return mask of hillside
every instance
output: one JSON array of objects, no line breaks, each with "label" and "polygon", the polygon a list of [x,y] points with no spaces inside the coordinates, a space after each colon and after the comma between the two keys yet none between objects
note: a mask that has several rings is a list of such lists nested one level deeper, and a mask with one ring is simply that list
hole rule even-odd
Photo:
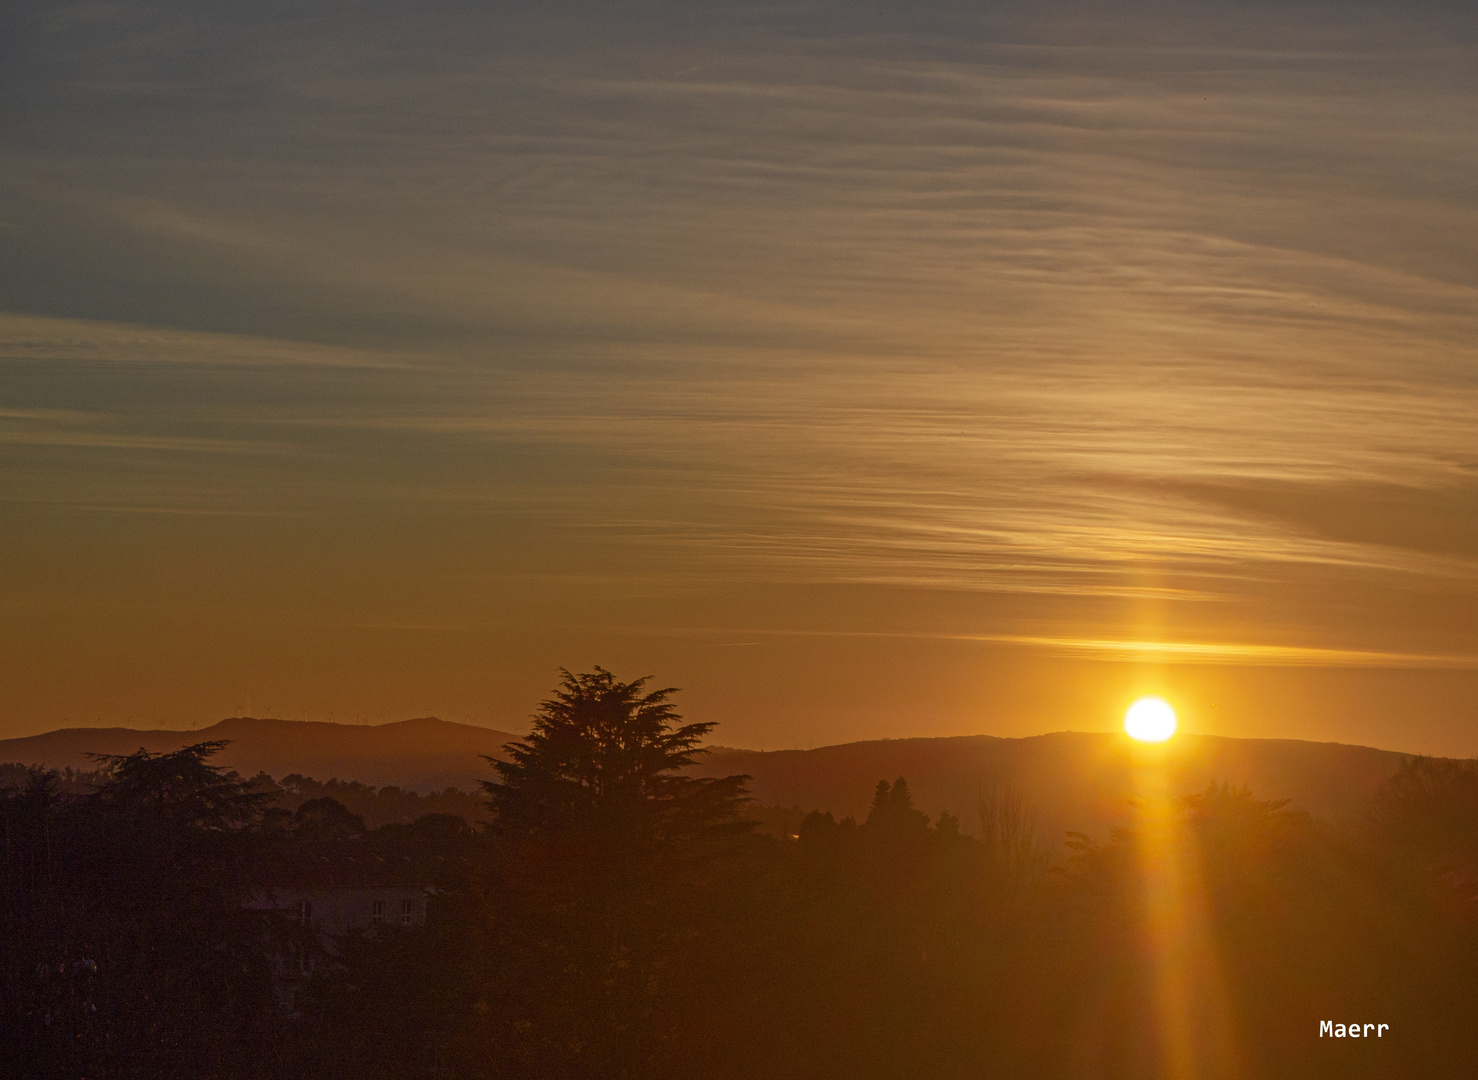
[{"label": "hillside", "polygon": [[503,757],[502,745],[520,736],[504,731],[427,718],[370,726],[240,717],[195,730],[139,730],[123,728],[86,728],[64,729],[26,738],[0,740],[0,761],[82,769],[96,768],[88,753],[125,754],[144,748],[152,752],[166,752],[207,740],[230,740],[216,760],[249,776],[264,771],[277,778],[296,773],[321,779],[337,778],[375,785],[393,784],[420,791],[432,791],[451,786],[472,790],[492,773],[481,755]]},{"label": "hillside", "polygon": [[[1344,744],[1182,735],[1161,748],[1134,744],[1118,734],[1063,732],[1026,738],[979,736],[868,741],[804,750],[765,752],[716,747],[691,770],[696,776],[751,774],[751,793],[760,805],[828,810],[838,815],[865,816],[877,780],[907,777],[919,807],[934,817],[946,810],[959,816],[967,832],[974,828],[978,795],[993,786],[1022,794],[1035,811],[1040,836],[1056,843],[1069,828],[1100,834],[1126,818],[1130,798],[1160,783],[1176,794],[1198,789],[1215,780],[1247,785],[1261,798],[1289,798],[1293,807],[1329,817],[1354,812],[1404,758],[1400,753]],[[217,760],[250,776],[262,770],[279,779],[290,774],[431,792],[452,786],[471,791],[492,773],[480,755],[502,756],[502,745],[519,737],[511,733],[428,718],[371,726],[234,717],[200,730],[67,729],[27,738],[0,741],[0,761],[91,769],[88,752],[122,754],[143,747],[158,753],[208,739],[231,740]]]},{"label": "hillside", "polygon": [[1160,747],[1135,744],[1118,734],[1065,732],[1025,738],[978,736],[867,741],[813,749],[768,752],[715,748],[694,771],[702,776],[748,773],[754,798],[764,805],[827,809],[839,815],[865,816],[877,781],[906,776],[919,808],[934,816],[944,810],[958,815],[966,831],[973,831],[979,794],[993,785],[1022,794],[1035,812],[1040,837],[1056,843],[1069,828],[1098,834],[1126,819],[1130,798],[1163,783],[1173,794],[1196,790],[1215,780],[1248,785],[1259,798],[1289,798],[1292,807],[1328,817],[1354,812],[1407,755],[1354,745],[1183,735]]}]

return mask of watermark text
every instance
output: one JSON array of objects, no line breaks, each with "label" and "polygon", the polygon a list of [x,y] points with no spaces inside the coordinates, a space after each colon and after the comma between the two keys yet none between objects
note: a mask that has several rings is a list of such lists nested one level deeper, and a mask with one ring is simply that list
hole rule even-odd
[{"label": "watermark text", "polygon": [[1366,1037],[1383,1037],[1384,1031],[1389,1029],[1390,1025],[1385,1023],[1342,1023],[1331,1021],[1319,1021],[1319,1037],[1349,1038]]}]

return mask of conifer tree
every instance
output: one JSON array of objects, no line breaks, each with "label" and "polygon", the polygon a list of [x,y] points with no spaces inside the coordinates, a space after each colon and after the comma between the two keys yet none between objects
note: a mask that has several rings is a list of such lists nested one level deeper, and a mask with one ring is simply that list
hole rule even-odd
[{"label": "conifer tree", "polygon": [[537,708],[532,732],[524,741],[507,744],[512,761],[491,761],[501,780],[483,782],[495,817],[494,831],[505,836],[598,836],[606,840],[654,844],[738,830],[748,777],[694,778],[680,774],[704,752],[699,745],[714,723],[685,723],[669,700],[674,688],[645,691],[646,677],[625,684],[599,666],[592,673],[573,674],[563,668],[560,689]]},{"label": "conifer tree", "polygon": [[900,776],[891,786],[885,780],[878,783],[866,823],[870,827],[891,832],[928,827],[928,817],[915,809],[906,779]]}]

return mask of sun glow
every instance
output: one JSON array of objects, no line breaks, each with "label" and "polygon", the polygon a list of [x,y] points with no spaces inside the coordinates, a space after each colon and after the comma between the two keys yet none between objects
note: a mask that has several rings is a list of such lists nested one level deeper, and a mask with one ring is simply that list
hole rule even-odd
[{"label": "sun glow", "polygon": [[1124,730],[1129,737],[1142,742],[1164,742],[1175,734],[1177,727],[1177,719],[1175,711],[1165,700],[1155,697],[1144,697],[1133,702],[1126,711],[1124,719]]}]

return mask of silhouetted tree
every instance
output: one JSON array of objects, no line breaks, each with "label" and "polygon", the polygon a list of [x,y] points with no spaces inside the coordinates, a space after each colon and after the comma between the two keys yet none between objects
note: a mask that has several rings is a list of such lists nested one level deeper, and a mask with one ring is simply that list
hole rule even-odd
[{"label": "silhouetted tree", "polygon": [[[1199,1040],[1215,1018],[1245,1079],[1464,1076],[1478,1050],[1470,1020],[1478,1004],[1478,882],[1469,874],[1478,840],[1478,766],[1412,758],[1380,789],[1362,818],[1329,824],[1227,783],[1140,804],[1106,840],[1070,833],[1068,865],[1046,874],[1024,799],[993,788],[980,794],[980,839],[963,835],[949,813],[930,829],[903,779],[878,784],[868,822],[774,807],[772,835],[749,834],[738,819],[743,777],[707,784],[683,776],[710,725],[684,725],[666,697],[598,670],[565,679],[488,795],[498,808],[497,828],[474,830],[457,814],[405,815],[428,804],[400,791],[339,782],[243,780],[210,762],[219,744],[103,758],[100,772],[67,776],[17,765],[0,774],[0,1077],[363,1080],[512,1077],[728,1080],[1004,1076],[1025,1080],[1161,1080],[1160,1010],[1173,1004]],[[442,867],[425,926],[383,925],[329,945],[289,1016],[275,1004],[269,966],[287,921],[242,909],[257,868],[281,856],[316,862],[320,838],[358,835],[356,812],[334,793],[391,801],[375,834],[337,847],[353,857]],[[1394,1025],[1383,1042],[1336,1045],[1313,1035],[1318,1020],[1359,1017]],[[1167,999],[1163,958],[1194,958]],[[262,794],[297,808],[262,811]]]},{"label": "silhouetted tree", "polygon": [[308,841],[319,841],[352,839],[364,836],[367,830],[363,818],[353,813],[335,798],[325,796],[306,801],[294,812],[292,830],[296,839]]},{"label": "silhouetted tree", "polygon": [[209,741],[171,753],[101,756],[100,784],[91,794],[58,798],[50,778],[41,778],[24,794],[3,799],[6,819],[20,809],[22,830],[6,829],[26,850],[10,852],[27,879],[19,890],[5,890],[0,928],[4,1018],[0,1022],[19,1076],[151,1078],[260,1075],[279,1023],[261,922],[242,909],[251,884],[249,870],[263,798],[234,775],[207,762],[224,744]]},{"label": "silhouetted tree", "polygon": [[874,829],[892,832],[919,831],[927,828],[929,820],[925,814],[915,809],[906,779],[899,776],[891,786],[885,781],[879,781],[865,825]]},{"label": "silhouetted tree", "polygon": [[425,794],[391,785],[377,787],[357,781],[333,779],[321,781],[295,773],[283,777],[279,785],[265,774],[260,774],[251,781],[262,789],[277,793],[278,805],[292,811],[302,804],[317,798],[331,797],[365,820],[366,825],[372,829],[389,824],[407,824],[429,813],[453,814],[469,822],[480,822],[487,818],[486,804],[481,792],[470,792],[451,787]]},{"label": "silhouetted tree", "polygon": [[997,872],[1007,890],[1018,895],[1031,893],[1042,881],[1049,859],[1037,836],[1034,815],[1020,792],[1003,789],[993,785],[978,794],[977,811],[981,839],[987,859]]},{"label": "silhouetted tree", "polygon": [[124,817],[137,824],[162,825],[166,828],[223,832],[254,823],[273,796],[255,790],[235,773],[207,761],[228,744],[222,739],[193,744],[175,752],[154,754],[142,749],[130,755],[89,755],[100,764],[105,778],[91,798],[103,811]]},{"label": "silhouetted tree", "polygon": [[1396,773],[1373,795],[1366,814],[1373,838],[1385,854],[1435,878],[1466,881],[1478,873],[1478,762],[1414,756],[1402,762]]},{"label": "silhouetted tree", "polygon": [[[511,761],[490,760],[499,778],[484,785],[493,815],[484,865],[479,879],[442,897],[425,931],[425,950],[360,952],[346,958],[345,985],[436,985],[452,1014],[418,1020],[418,1033],[395,1035],[397,1045],[431,1046],[443,1068],[462,1076],[619,1077],[647,1073],[677,1044],[693,1000],[716,989],[705,985],[724,941],[722,913],[742,891],[740,865],[754,844],[773,845],[774,840],[753,838],[741,817],[747,777],[695,778],[682,774],[698,757],[711,723],[684,723],[671,702],[672,689],[647,690],[645,679],[623,683],[603,668],[582,675],[563,671],[558,691],[539,706],[530,736],[508,746]],[[405,1077],[413,1066],[389,1052],[367,1069]],[[370,1031],[366,1037],[377,1046],[387,1037]]]},{"label": "silhouetted tree", "polygon": [[594,672],[576,675],[562,669],[561,689],[539,706],[529,738],[507,745],[512,761],[488,759],[502,779],[483,783],[495,816],[492,828],[501,836],[599,836],[602,842],[657,844],[736,830],[740,819],[748,777],[692,778],[679,773],[703,753],[698,744],[714,726],[713,722],[684,723],[669,700],[673,688],[644,692],[646,677],[624,684],[599,666]]}]

